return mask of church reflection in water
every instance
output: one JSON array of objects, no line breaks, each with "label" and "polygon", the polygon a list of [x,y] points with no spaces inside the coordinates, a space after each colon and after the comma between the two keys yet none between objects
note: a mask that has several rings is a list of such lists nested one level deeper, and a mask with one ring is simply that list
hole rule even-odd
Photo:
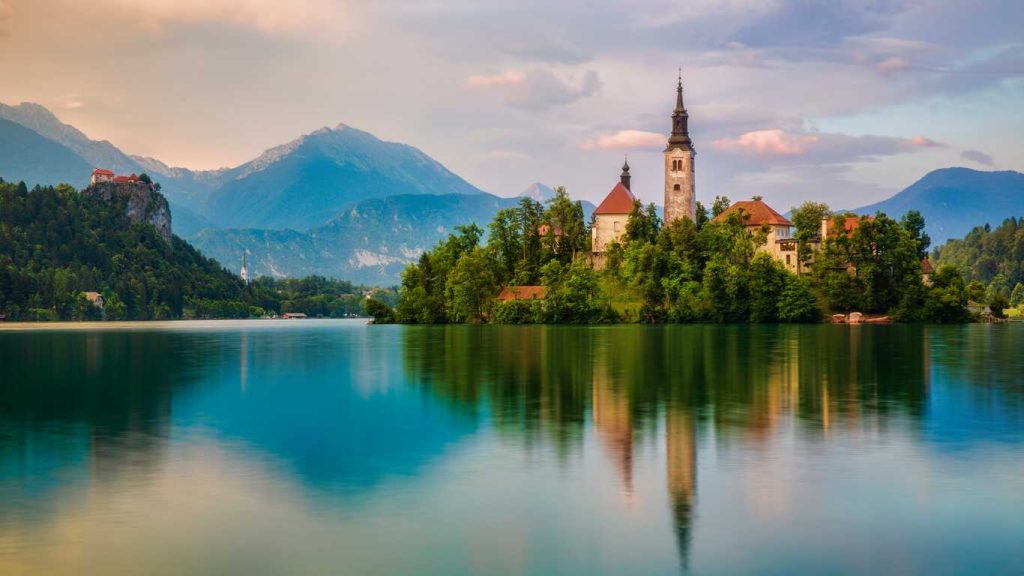
[{"label": "church reflection in water", "polygon": [[411,328],[405,334],[405,359],[409,378],[470,413],[489,418],[492,424],[509,435],[522,435],[529,444],[547,440],[567,455],[583,450],[588,429],[592,430],[605,460],[613,467],[626,506],[651,495],[637,493],[638,446],[647,441],[664,446],[665,487],[682,567],[688,564],[692,538],[698,526],[698,457],[700,441],[712,438],[716,447],[773,442],[784,431],[825,440],[838,426],[845,433],[876,429],[892,416],[919,422],[928,391],[930,374],[927,329],[893,326],[880,330],[845,327],[723,327],[719,326],[619,327],[591,328],[551,327],[466,328]]}]

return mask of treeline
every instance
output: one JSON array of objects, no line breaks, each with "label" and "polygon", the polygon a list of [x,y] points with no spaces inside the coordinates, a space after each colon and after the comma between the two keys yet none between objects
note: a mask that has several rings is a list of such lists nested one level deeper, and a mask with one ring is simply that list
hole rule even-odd
[{"label": "treeline", "polygon": [[[696,223],[686,218],[664,226],[654,206],[635,202],[622,242],[610,245],[599,272],[587,251],[591,228],[583,224],[582,207],[559,188],[546,207],[526,198],[516,207],[500,211],[489,226],[486,244],[481,244],[484,231],[475,225],[462,227],[404,271],[398,305],[394,309],[374,301],[371,312],[379,322],[426,323],[472,322],[515,323],[675,322],[818,322],[828,313],[857,311],[890,314],[900,321],[956,322],[966,320],[967,291],[962,277],[952,268],[943,268],[926,283],[921,266],[930,243],[921,216],[913,211],[898,222],[882,214],[862,219],[847,233],[843,225],[846,215],[835,215],[838,234],[820,239],[822,217],[834,217],[826,204],[808,203],[793,210],[799,256],[809,274],[795,275],[763,250],[770,229],[751,229],[740,212],[712,221],[730,205],[725,197],[716,198],[710,213],[698,203]],[[496,297],[503,286],[537,284],[546,287],[546,298],[497,302]]]},{"label": "treeline", "polygon": [[[375,303],[370,310],[378,322],[395,321],[406,323],[475,323],[495,319],[522,322],[587,323],[618,320],[600,286],[598,276],[583,257],[589,245],[590,231],[584,220],[582,203],[572,201],[560,186],[546,207],[532,199],[522,198],[518,207],[500,210],[488,227],[487,244],[480,245],[484,230],[475,225],[462,226],[403,272],[398,304],[393,310]],[[507,308],[495,310],[495,295],[505,285],[545,285],[548,294],[542,301],[509,303]]]},{"label": "treeline", "polygon": [[[176,236],[168,244],[151,225],[130,221],[123,201],[107,202],[97,197],[82,195],[71,186],[27,188],[24,183],[14,184],[0,181],[0,316],[9,320],[153,320],[187,318],[246,318],[299,310],[313,316],[341,316],[360,312],[363,289],[350,283],[315,277],[298,280],[258,279],[250,286]],[[104,305],[101,309],[85,298],[85,292],[97,292],[103,295]]]},{"label": "treeline", "polygon": [[990,225],[976,227],[962,239],[949,240],[946,244],[935,249],[933,255],[937,263],[952,266],[961,273],[968,282],[968,291],[970,299],[977,304],[989,306],[996,315],[1008,306],[1014,309],[1018,316],[1024,313],[1024,218],[1008,218],[999,226],[993,229]]}]

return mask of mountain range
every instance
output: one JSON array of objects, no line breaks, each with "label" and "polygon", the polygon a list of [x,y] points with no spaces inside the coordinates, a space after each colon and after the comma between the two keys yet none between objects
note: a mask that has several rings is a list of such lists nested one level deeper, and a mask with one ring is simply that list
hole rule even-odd
[{"label": "mountain range", "polygon": [[[478,189],[414,147],[380,140],[369,133],[344,125],[321,129],[274,148],[237,167],[210,171],[196,171],[170,166],[156,159],[126,154],[108,142],[92,140],[38,104],[26,103],[14,106],[0,105],[0,177],[30,185],[68,183],[81,188],[87,184],[93,167],[105,167],[122,174],[146,172],[159,181],[173,213],[175,233],[232,269],[247,255],[253,275],[295,276],[315,273],[369,283],[395,283],[402,268],[460,224],[475,222],[484,227],[498,209],[515,204],[519,200],[499,197]],[[526,190],[533,199],[545,200],[555,195],[551,188],[538,183]],[[423,194],[437,197],[432,202],[422,202]],[[595,208],[586,202],[587,213]]]},{"label": "mountain range", "polygon": [[928,233],[935,247],[951,239],[964,237],[974,227],[986,224],[997,226],[1006,218],[1024,216],[1024,174],[1014,171],[998,171],[986,172],[960,167],[954,167],[932,171],[902,191],[884,201],[852,210],[859,214],[873,214],[880,211],[892,216],[899,216],[910,210],[918,210],[924,216]]},{"label": "mountain range", "polygon": [[[233,270],[246,254],[253,275],[295,276],[317,274],[374,284],[395,284],[402,269],[459,225],[474,222],[484,228],[498,209],[516,204],[522,196],[543,202],[554,196],[552,188],[540,183],[531,184],[516,198],[499,197],[480,190],[414,147],[381,140],[369,133],[343,124],[321,129],[274,148],[237,167],[205,171],[170,166],[156,159],[126,154],[107,141],[94,141],[38,104],[25,103],[14,106],[0,104],[0,178],[34,184],[69,183],[83,188],[93,167],[108,168],[122,174],[147,172],[160,182],[172,210],[175,233]],[[962,235],[978,224],[1001,222],[1006,217],[1024,214],[1024,174],[1013,172],[981,172],[961,167],[934,171],[886,201],[853,210],[861,214],[883,211],[896,217],[913,208],[923,213],[934,245]],[[586,201],[583,206],[588,219],[595,207]]]}]

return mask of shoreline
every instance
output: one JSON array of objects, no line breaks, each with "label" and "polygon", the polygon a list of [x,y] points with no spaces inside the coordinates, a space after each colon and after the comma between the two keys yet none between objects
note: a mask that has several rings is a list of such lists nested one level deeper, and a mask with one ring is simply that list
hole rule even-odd
[{"label": "shoreline", "polygon": [[108,330],[128,330],[140,328],[176,329],[199,328],[212,328],[229,324],[259,327],[279,327],[301,325],[313,323],[320,324],[366,324],[369,318],[308,318],[304,319],[216,319],[190,320],[147,320],[125,321],[68,321],[46,322],[0,322],[0,332],[83,330],[103,329]]}]

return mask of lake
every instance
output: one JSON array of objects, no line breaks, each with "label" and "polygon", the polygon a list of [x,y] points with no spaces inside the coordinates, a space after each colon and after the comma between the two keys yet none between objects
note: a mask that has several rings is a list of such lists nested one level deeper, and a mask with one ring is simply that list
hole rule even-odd
[{"label": "lake", "polygon": [[1024,325],[908,326],[609,326],[605,327],[365,326],[361,322],[308,320],[57,326],[20,330],[0,327],[0,574],[313,574],[865,574],[1024,574]]}]

